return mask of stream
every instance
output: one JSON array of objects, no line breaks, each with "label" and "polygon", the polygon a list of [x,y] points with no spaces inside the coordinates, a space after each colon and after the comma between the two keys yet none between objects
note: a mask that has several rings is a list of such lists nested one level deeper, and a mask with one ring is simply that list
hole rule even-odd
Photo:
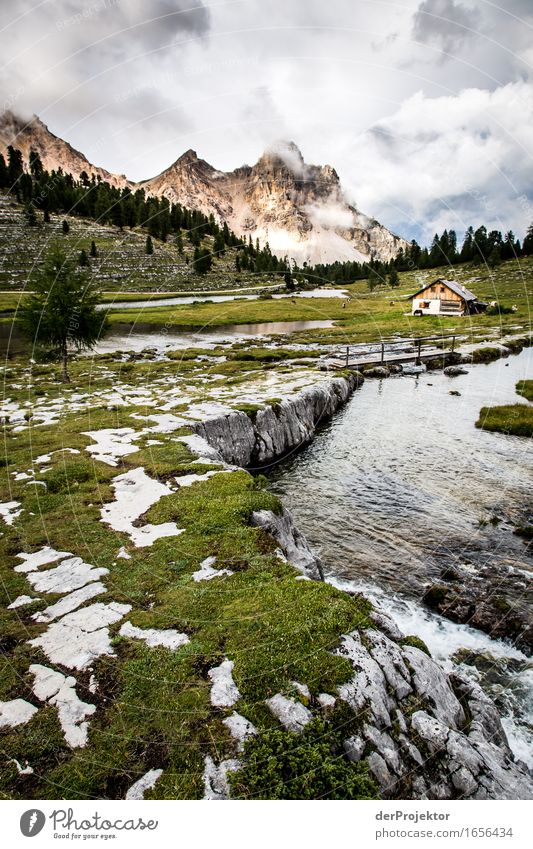
[{"label": "stream", "polygon": [[426,642],[433,656],[446,666],[458,663],[462,671],[475,679],[497,703],[513,752],[533,768],[533,662],[508,641],[492,639],[480,630],[445,619],[427,608],[420,600],[425,588],[438,580],[443,567],[459,566],[473,574],[489,565],[510,571],[519,570],[525,584],[531,586],[533,560],[524,542],[513,533],[513,527],[530,519],[532,440],[481,431],[474,427],[482,406],[524,401],[515,392],[516,381],[533,376],[533,349],[526,349],[520,355],[469,368],[468,375],[452,378],[440,372],[367,381],[346,406],[306,449],[277,465],[270,474],[271,488],[292,512],[296,524],[322,558],[327,580],[339,587],[360,591],[394,619],[404,634],[416,634]]}]

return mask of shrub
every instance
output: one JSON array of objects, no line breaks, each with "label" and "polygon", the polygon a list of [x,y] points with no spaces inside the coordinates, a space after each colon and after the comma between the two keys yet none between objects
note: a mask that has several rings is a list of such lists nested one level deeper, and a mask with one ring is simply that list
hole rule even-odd
[{"label": "shrub", "polygon": [[339,800],[377,798],[377,789],[374,780],[369,776],[367,764],[362,763],[354,764],[348,760],[342,748],[341,735],[333,730],[331,725],[321,720],[314,720],[299,734],[277,729],[271,729],[247,741],[245,745],[243,766],[236,772],[230,775],[232,798],[279,799],[335,799]]}]

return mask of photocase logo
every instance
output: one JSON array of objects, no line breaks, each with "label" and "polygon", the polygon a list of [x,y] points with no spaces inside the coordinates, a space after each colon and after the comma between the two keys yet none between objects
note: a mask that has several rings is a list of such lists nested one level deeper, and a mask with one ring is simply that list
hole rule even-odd
[{"label": "photocase logo", "polygon": [[30,809],[22,814],[20,821],[20,829],[23,835],[27,837],[33,837],[40,833],[44,826],[46,821],[45,815],[41,810],[35,809]]}]

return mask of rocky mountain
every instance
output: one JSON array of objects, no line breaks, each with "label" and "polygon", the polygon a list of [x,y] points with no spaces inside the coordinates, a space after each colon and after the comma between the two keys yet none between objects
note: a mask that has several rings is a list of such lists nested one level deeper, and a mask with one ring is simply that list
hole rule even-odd
[{"label": "rocky mountain", "polygon": [[78,177],[83,170],[119,187],[143,188],[146,193],[213,215],[221,223],[225,222],[239,235],[250,236],[264,245],[267,241],[275,255],[292,257],[300,264],[341,261],[390,260],[407,243],[378,222],[362,213],[347,199],[335,169],[329,165],[319,166],[307,164],[295,143],[279,142],[265,153],[254,166],[242,166],[230,172],[221,172],[189,150],[157,176],[137,184],[129,182],[124,175],[117,175],[92,165],[85,156],[57,137],[36,117],[26,123],[8,111],[0,119],[0,151],[5,153],[8,143],[18,147],[27,159],[31,147],[38,151],[47,170],[60,168]]},{"label": "rocky mountain", "polygon": [[388,260],[408,244],[375,220],[363,214],[347,200],[336,172],[330,165],[318,166],[306,164],[300,151],[294,143],[279,143],[263,155],[254,166],[243,166],[231,172],[219,172],[190,150],[157,177],[142,184],[148,192],[188,206],[199,208],[206,214],[212,213],[240,235],[250,235],[262,244],[268,241],[275,255],[293,257],[300,264],[305,261],[310,263],[342,261]]},{"label": "rocky mountain", "polygon": [[6,158],[7,146],[11,145],[21,150],[26,164],[29,157],[29,153],[32,148],[38,152],[45,169],[49,171],[61,169],[77,178],[85,171],[89,176],[93,174],[98,178],[118,187],[134,185],[123,175],[116,175],[103,168],[92,165],[84,155],[72,147],[69,143],[54,135],[42,121],[35,115],[28,122],[9,111],[0,114],[0,151]]}]

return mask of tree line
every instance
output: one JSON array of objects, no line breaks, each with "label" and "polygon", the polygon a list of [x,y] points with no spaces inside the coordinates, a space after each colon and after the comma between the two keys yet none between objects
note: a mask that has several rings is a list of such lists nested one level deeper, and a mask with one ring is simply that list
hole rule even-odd
[{"label": "tree line", "polygon": [[[49,172],[45,170],[38,153],[31,149],[25,171],[22,152],[9,145],[7,162],[0,153],[0,189],[8,189],[24,206],[27,224],[37,226],[39,211],[46,223],[51,213],[78,216],[121,228],[143,228],[147,233],[145,248],[147,255],[154,252],[153,239],[166,242],[171,238],[181,256],[185,255],[184,234],[193,249],[192,269],[197,273],[205,275],[212,267],[213,261],[225,254],[227,248],[235,249],[235,273],[280,275],[290,289],[295,282],[330,283],[341,284],[367,278],[370,290],[386,283],[394,288],[400,284],[398,272],[464,263],[485,264],[494,267],[504,260],[533,254],[533,223],[529,228],[522,245],[511,230],[504,235],[500,231],[469,227],[459,248],[456,231],[451,229],[435,235],[430,246],[423,248],[414,240],[391,261],[347,262],[299,266],[285,257],[280,259],[273,255],[268,244],[261,246],[258,239],[237,236],[226,224],[219,225],[211,215],[170,203],[166,197],[156,198],[146,195],[143,189],[117,188],[96,176],[82,172],[77,180],[60,169]],[[86,254],[79,259],[82,265],[88,262]],[[68,233],[68,223],[63,221],[63,232]],[[95,247],[90,254],[96,256]]]},{"label": "tree line", "polygon": [[[25,170],[22,152],[9,145],[7,161],[0,153],[0,189],[7,189],[23,204],[27,224],[37,226],[40,222],[37,214],[42,214],[42,222],[49,222],[51,214],[78,216],[123,229],[143,228],[147,233],[145,248],[147,254],[154,254],[153,239],[165,242],[172,240],[180,255],[185,255],[184,234],[193,249],[193,269],[202,275],[210,270],[214,259],[223,256],[228,248],[236,249],[235,270],[239,272],[279,274],[285,276],[289,271],[289,264],[286,258],[280,259],[273,255],[268,244],[262,247],[250,238],[241,238],[231,231],[226,223],[219,225],[212,216],[171,203],[165,197],[157,198],[146,195],[143,189],[118,188],[92,174],[82,171],[78,179],[60,169],[49,172],[45,170],[39,155],[34,149],[30,151],[27,170]],[[63,233],[68,233],[68,222],[63,221]],[[205,237],[212,237],[208,243]]]}]

